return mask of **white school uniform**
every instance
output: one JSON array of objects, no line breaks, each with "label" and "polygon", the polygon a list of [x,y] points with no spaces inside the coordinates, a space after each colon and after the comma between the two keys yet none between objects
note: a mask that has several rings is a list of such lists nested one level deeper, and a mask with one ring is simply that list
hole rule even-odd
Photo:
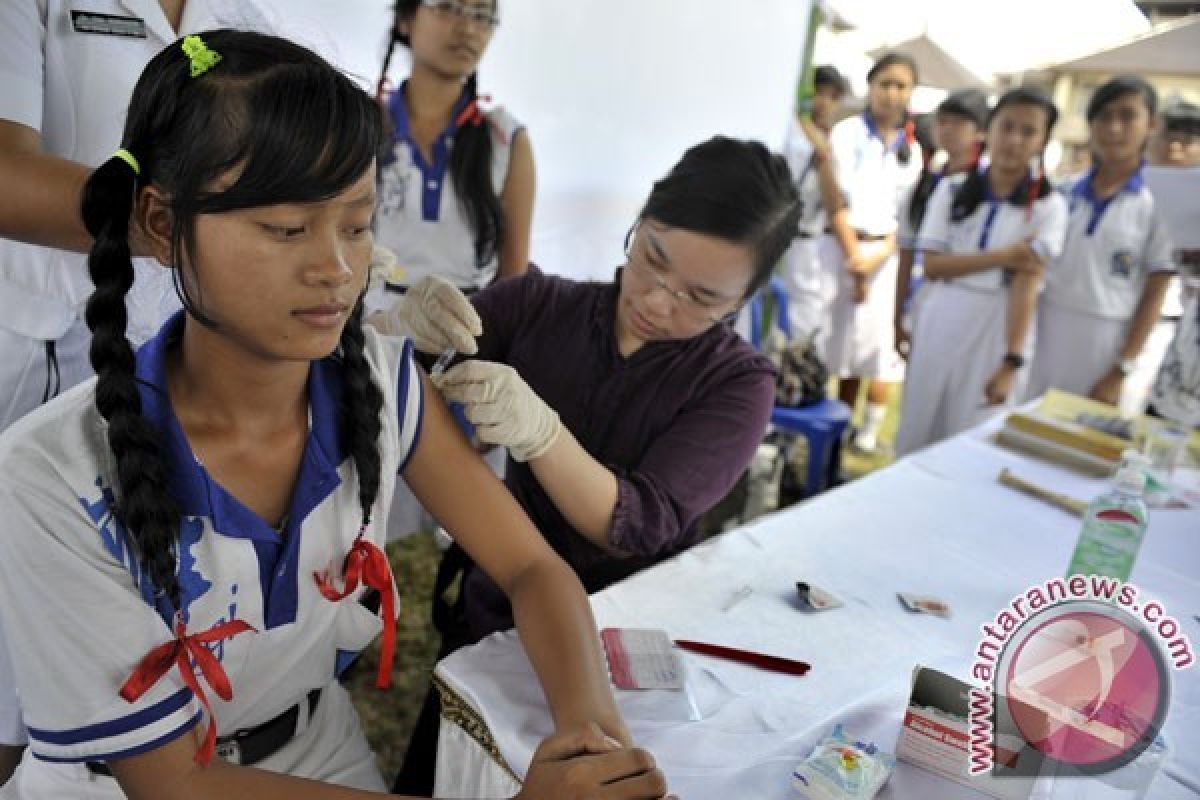
[{"label": "white school uniform", "polygon": [[[906,454],[970,428],[1003,409],[985,406],[985,384],[999,367],[1007,350],[1006,340],[1009,293],[1003,267],[998,267],[949,280],[931,281],[925,290],[913,333],[896,448],[899,454]],[[1047,264],[1062,253],[1068,204],[1060,192],[1052,192],[1034,203],[1030,212],[1003,199],[986,198],[966,220],[951,221],[953,198],[967,176],[957,175],[942,180],[931,198],[915,245],[923,252],[966,253],[996,250],[1033,236],[1032,247]],[[1026,370],[1019,370],[1008,404],[1012,405],[1023,396],[1023,380]],[[1030,335],[1024,348],[1027,360],[1033,352],[1034,335]]]},{"label": "white school uniform", "polygon": [[[44,152],[93,167],[107,160],[119,145],[131,91],[147,62],[181,35],[222,27],[271,33],[283,30],[282,18],[258,0],[187,0],[178,31],[173,31],[157,0],[3,0],[0,7],[0,118],[39,131]],[[81,315],[92,288],[84,255],[0,239],[0,432],[59,391],[68,389],[93,374],[87,357],[90,335]],[[125,299],[129,315],[127,334],[135,344],[152,337],[164,319],[179,307],[170,274],[151,259],[134,259],[136,283]],[[0,667],[0,743],[24,741],[2,722],[18,714],[17,701]],[[0,663],[5,660],[5,645],[0,635]]]},{"label": "white school uniform", "polygon": [[[112,517],[114,464],[105,438],[106,424],[95,408],[95,380],[83,384],[16,423],[0,440],[0,517],[0,616],[10,641],[31,746],[16,775],[0,795],[26,800],[124,797],[114,780],[89,774],[82,762],[110,760],[155,748],[189,731],[202,717],[202,707],[174,667],[134,703],[117,692],[150,650],[172,639],[172,611],[139,566],[129,535]],[[233,701],[222,702],[200,676],[221,736],[260,725],[301,702],[312,689],[323,689],[315,713],[283,748],[257,765],[263,768],[369,789],[385,788],[345,692],[337,685],[336,674],[380,632],[381,620],[357,602],[365,587],[336,603],[320,593],[314,574],[328,570],[336,584],[362,522],[357,477],[337,421],[342,369],[334,356],[313,364],[308,383],[311,428],[283,535],[215,483],[192,453],[166,394],[166,355],[181,333],[182,313],[137,353],[143,415],[160,433],[163,453],[170,463],[172,492],[182,511],[178,566],[182,609],[189,636],[236,618],[255,628],[210,647],[232,683]],[[422,387],[409,342],[367,331],[365,351],[373,379],[384,395],[379,444],[381,485],[372,518],[384,520],[395,477],[416,448],[421,423]],[[384,543],[383,526],[372,524],[363,536],[379,547]]]},{"label": "white school uniform", "polygon": [[[837,290],[831,309],[831,330],[826,357],[832,373],[842,376],[897,380],[904,369],[895,349],[893,322],[898,259],[894,253],[873,276],[867,302],[859,305],[853,299],[853,283],[844,267],[844,255],[834,236],[823,236],[819,246],[822,264]],[[910,143],[911,154],[907,164],[900,164],[895,153],[903,138],[902,132],[892,147],[886,147],[872,121],[865,114],[848,118],[837,124],[831,133],[831,144],[839,185],[847,201],[849,222],[859,232],[873,238],[897,233],[899,204],[919,178],[922,162],[921,147],[915,142]],[[861,241],[858,248],[865,255],[884,246],[883,242]]]},{"label": "white school uniform", "polygon": [[[394,252],[398,260],[385,279],[387,284],[398,290],[412,285],[427,275],[440,275],[467,292],[485,288],[496,278],[498,257],[481,266],[477,265],[474,234],[462,209],[450,171],[450,158],[458,126],[455,121],[468,103],[465,92],[453,110],[451,124],[433,141],[432,162],[428,164],[411,135],[403,87],[392,94],[388,104],[395,137],[389,162],[381,165],[379,199],[375,228],[375,241]],[[507,179],[514,137],[524,126],[501,106],[485,111],[483,123],[491,134],[492,153],[491,176],[494,190],[499,197]],[[387,296],[377,284],[369,297],[368,312],[390,305],[397,295]]]},{"label": "white school uniform", "polygon": [[1171,242],[1153,195],[1144,184],[1140,168],[1117,194],[1102,202],[1092,191],[1094,170],[1068,184],[1069,219],[1063,255],[1050,265],[1038,312],[1038,342],[1030,371],[1028,395],[1036,398],[1052,387],[1086,396],[1100,379],[1120,360],[1120,353],[1149,274],[1174,271]]},{"label": "white school uniform", "polygon": [[806,337],[816,331],[818,352],[824,352],[831,325],[831,308],[837,287],[820,263],[818,243],[827,224],[827,216],[822,201],[815,150],[799,120],[793,119],[786,138],[783,153],[788,163],[801,204],[801,212],[795,239],[785,253],[780,275],[787,291],[790,335],[795,339]]},{"label": "white school uniform", "polygon": [[[380,280],[375,276],[364,303],[367,315],[389,307],[397,301],[400,291],[432,273],[444,277],[469,294],[492,284],[498,271],[498,256],[482,266],[477,265],[474,234],[462,209],[450,171],[450,158],[458,126],[455,122],[468,103],[465,91],[452,113],[450,126],[433,142],[433,163],[427,163],[411,134],[403,86],[391,95],[388,106],[395,133],[390,162],[380,166],[379,201],[375,225],[375,241],[395,253],[396,262]],[[525,127],[501,106],[485,111],[483,123],[491,134],[492,154],[491,175],[494,190],[499,197],[507,180],[514,136]],[[389,540],[396,540],[433,524],[405,484],[398,485],[388,525]],[[496,447],[484,458],[498,476],[503,477],[506,451]]]}]

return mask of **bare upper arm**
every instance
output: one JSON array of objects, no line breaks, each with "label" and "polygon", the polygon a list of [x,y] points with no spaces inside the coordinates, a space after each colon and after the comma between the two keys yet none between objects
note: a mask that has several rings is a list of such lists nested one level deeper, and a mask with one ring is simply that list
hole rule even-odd
[{"label": "bare upper arm", "polygon": [[506,234],[499,258],[499,278],[523,273],[528,267],[534,201],[536,192],[536,172],[530,139],[525,129],[520,129],[514,135],[511,150],[509,168],[500,198],[504,217]]},{"label": "bare upper arm", "polygon": [[520,574],[536,563],[557,557],[517,502],[465,438],[440,395],[422,372],[422,379],[426,399],[420,439],[403,475],[415,495],[481,568],[507,593]]}]

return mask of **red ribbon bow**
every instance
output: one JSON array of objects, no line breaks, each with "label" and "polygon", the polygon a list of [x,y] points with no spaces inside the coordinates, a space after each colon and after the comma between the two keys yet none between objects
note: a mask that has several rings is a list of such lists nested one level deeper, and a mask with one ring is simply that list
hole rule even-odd
[{"label": "red ribbon bow", "polygon": [[241,620],[232,620],[218,624],[200,633],[188,635],[181,614],[176,614],[174,625],[175,639],[153,648],[142,660],[120,690],[120,696],[132,704],[154,685],[175,665],[185,683],[200,702],[209,718],[204,744],[195,756],[195,761],[206,767],[214,757],[216,738],[216,723],[209,701],[195,674],[197,667],[210,686],[223,701],[230,702],[233,696],[232,685],[221,663],[205,645],[228,639],[248,631],[257,632],[256,628]]},{"label": "red ribbon bow", "polygon": [[455,123],[456,127],[460,127],[464,125],[468,122],[474,126],[478,126],[483,123],[484,117],[479,108],[476,100],[472,100],[467,104],[456,118]]},{"label": "red ribbon bow", "polygon": [[380,593],[383,630],[379,669],[377,674],[376,687],[384,690],[390,687],[394,656],[396,628],[395,617],[395,601],[391,570],[385,552],[362,536],[364,531],[360,531],[346,557],[344,569],[344,587],[339,593],[326,574],[314,572],[314,577],[323,596],[332,602],[339,602],[357,589],[360,582]]}]

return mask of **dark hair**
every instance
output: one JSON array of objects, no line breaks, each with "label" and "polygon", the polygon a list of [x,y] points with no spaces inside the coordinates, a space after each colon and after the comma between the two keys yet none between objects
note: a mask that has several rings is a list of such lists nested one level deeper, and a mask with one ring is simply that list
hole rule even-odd
[{"label": "dark hair", "polygon": [[[988,119],[988,108],[987,97],[983,92],[973,89],[965,89],[950,93],[939,105],[933,114],[925,115],[922,119],[935,120],[938,115],[949,114],[958,116],[973,122],[980,129],[984,129]],[[918,139],[922,145],[925,158],[921,174],[914,189],[908,211],[910,224],[913,230],[919,230],[930,198],[941,176],[931,168],[931,162],[935,149],[931,140],[928,145],[921,137],[920,119],[918,125]]]},{"label": "dark hair", "polygon": [[[1031,87],[1020,86],[1009,90],[1002,95],[989,113],[987,123],[989,128],[999,112],[1008,107],[1017,106],[1031,106],[1042,110],[1047,118],[1043,150],[1058,119],[1058,110],[1052,100],[1041,90]],[[971,216],[988,193],[987,175],[976,163],[969,171],[966,179],[956,192],[951,213],[952,221],[959,222]],[[1026,175],[1008,201],[1031,210],[1035,201],[1048,195],[1054,189],[1044,175],[1044,168],[1039,168],[1036,175]]]},{"label": "dark hair", "polygon": [[760,143],[717,136],[689,149],[665,177],[655,183],[637,220],[652,219],[668,226],[687,230],[750,246],[755,251],[755,276],[746,293],[747,298],[765,284],[795,235],[801,210],[799,197],[786,160]]},{"label": "dark hair", "polygon": [[[202,41],[222,59],[207,72],[193,79],[181,42],[168,46],[149,62],[134,88],[121,143],[139,161],[139,173],[115,155],[91,174],[83,193],[82,216],[94,242],[87,261],[95,290],[87,303],[86,320],[93,334],[89,358],[97,375],[96,407],[107,422],[107,438],[116,464],[114,513],[129,532],[148,576],[177,609],[180,601],[175,559],[181,513],[169,490],[170,463],[163,458],[159,431],[142,416],[133,351],[126,337],[125,296],[135,279],[128,239],[129,220],[137,190],[152,183],[169,196],[172,227],[171,257],[177,289],[190,316],[210,327],[179,275],[185,264],[193,264],[196,216],[278,203],[316,202],[334,196],[367,173],[384,142],[381,111],[368,95],[310,51],[283,39],[246,32],[218,30],[201,34]],[[364,525],[369,519],[379,485],[380,460],[377,448],[383,395],[371,380],[363,352],[361,297],[343,332],[339,350],[346,388],[340,423],[358,475]],[[237,166],[243,169],[230,187],[213,191],[214,181]]]},{"label": "dark hair", "polygon": [[[470,119],[458,125],[451,150],[449,168],[460,208],[475,238],[476,267],[483,268],[496,257],[504,241],[505,225],[503,210],[492,180],[492,140],[488,123],[478,115],[463,114]],[[395,17],[376,93],[382,98],[387,74],[397,43],[410,48],[410,37],[400,31],[400,20],[412,20],[421,4],[420,0],[400,0],[394,5]],[[464,90],[466,108],[470,108],[478,102],[477,73],[472,73],[467,79]],[[395,102],[404,102],[403,95],[398,93]]]},{"label": "dark hair", "polygon": [[915,59],[905,53],[894,51],[888,51],[878,58],[867,73],[867,80],[870,84],[880,72],[892,66],[900,65],[909,69],[912,75],[914,85],[919,81],[919,72]]},{"label": "dark hair", "polygon": [[[877,59],[867,74],[868,84],[872,83],[879,73],[890,67],[898,65],[906,67],[912,74],[914,86],[917,82],[919,73],[915,60],[907,54],[895,51],[889,51]],[[897,160],[900,165],[907,165],[912,158],[912,144],[916,141],[915,134],[915,121],[910,114],[906,113],[905,118],[901,126],[903,137],[896,151]],[[868,102],[868,115],[870,114]]]},{"label": "dark hair", "polygon": [[1195,135],[1200,135],[1200,107],[1186,101],[1176,100],[1169,105],[1163,112],[1164,123],[1167,132],[1184,133]]},{"label": "dark hair", "polygon": [[990,115],[987,97],[982,91],[975,89],[965,89],[952,92],[940,103],[936,110],[936,115],[951,114],[963,117],[975,123],[978,128],[985,129],[988,123]]},{"label": "dark hair", "polygon": [[819,88],[825,86],[832,88],[840,95],[844,95],[848,93],[849,89],[849,84],[847,80],[834,65],[820,65],[815,68],[813,75],[813,82],[814,88]]},{"label": "dark hair", "polygon": [[1138,94],[1145,104],[1151,119],[1157,113],[1157,93],[1153,86],[1140,77],[1132,75],[1122,75],[1108,81],[1093,92],[1086,108],[1086,119],[1090,125],[1106,106],[1120,98],[1130,94]]}]

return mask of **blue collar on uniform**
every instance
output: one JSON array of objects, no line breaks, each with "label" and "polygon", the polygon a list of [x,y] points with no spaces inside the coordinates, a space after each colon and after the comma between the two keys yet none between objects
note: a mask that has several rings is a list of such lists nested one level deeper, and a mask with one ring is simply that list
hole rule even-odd
[{"label": "blue collar on uniform", "polygon": [[1031,177],[1028,173],[1009,196],[1004,198],[997,197],[994,193],[987,175],[987,169],[981,166],[977,168],[984,172],[984,200],[989,206],[979,238],[978,247],[980,251],[986,251],[990,241],[990,237],[1000,206],[1006,203],[1015,203],[1015,198],[1021,187]]},{"label": "blue collar on uniform", "polygon": [[348,457],[338,427],[340,398],[342,389],[340,369],[333,357],[312,362],[308,382],[311,427],[287,516],[287,523],[283,535],[213,480],[194,455],[170,403],[166,380],[166,356],[182,335],[185,311],[174,314],[154,337],[137,350],[136,372],[144,417],[161,432],[163,452],[170,466],[170,488],[183,516],[210,518],[214,530],[222,535],[251,541],[258,556],[266,622],[269,627],[294,621],[297,604],[297,570],[303,522],[341,483],[336,467]]},{"label": "blue collar on uniform", "polygon": [[882,134],[872,116],[868,111],[864,111],[862,115],[869,135],[872,138],[879,139],[884,145],[885,152],[898,152],[906,137],[906,134],[902,126],[898,131],[890,147],[883,138]]},{"label": "blue collar on uniform", "polygon": [[435,221],[439,219],[440,200],[449,162],[452,139],[458,128],[457,120],[469,101],[465,86],[451,112],[449,126],[434,140],[432,148],[433,164],[428,164],[411,134],[405,99],[406,81],[391,96],[389,102],[389,114],[393,124],[395,140],[408,146],[414,163],[422,174],[422,218],[426,221]]},{"label": "blue collar on uniform", "polygon": [[1100,198],[1095,194],[1093,183],[1099,166],[1094,166],[1074,186],[1071,193],[1071,210],[1074,211],[1080,201],[1086,201],[1091,206],[1091,214],[1086,230],[1086,235],[1093,235],[1104,213],[1113,200],[1123,192],[1138,193],[1144,188],[1145,184],[1143,169],[1145,165],[1144,160],[1126,182],[1118,191],[1106,198]]}]

